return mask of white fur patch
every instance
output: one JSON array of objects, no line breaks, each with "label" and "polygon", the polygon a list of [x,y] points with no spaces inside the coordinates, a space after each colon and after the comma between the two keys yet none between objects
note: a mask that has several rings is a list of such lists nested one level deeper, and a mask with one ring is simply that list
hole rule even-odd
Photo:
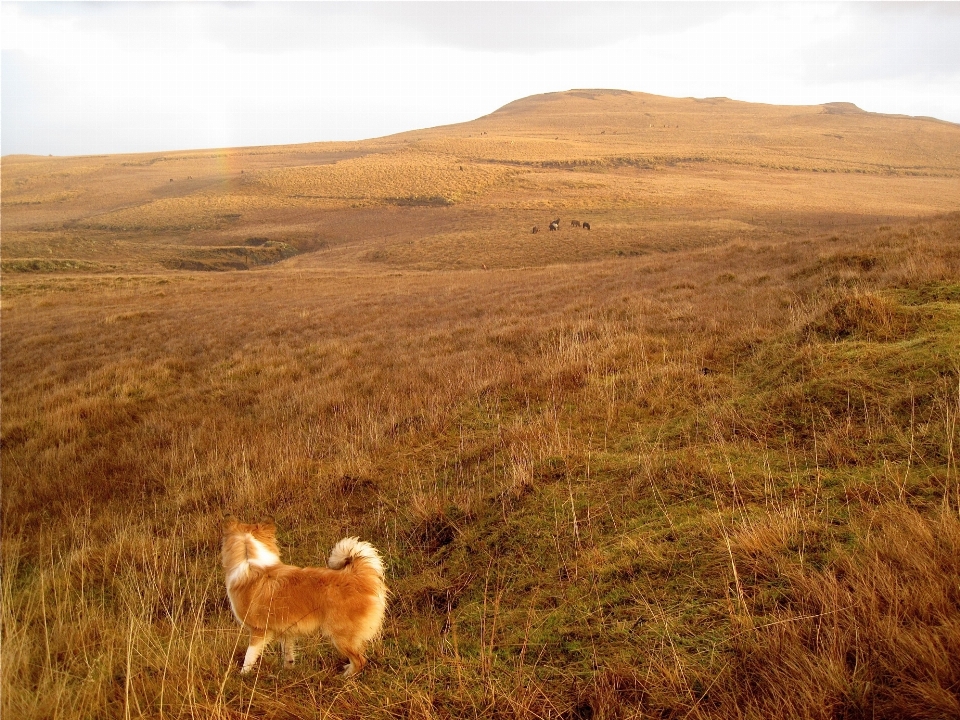
[{"label": "white fur patch", "polygon": [[246,560],[237,564],[226,576],[226,584],[228,588],[245,580],[248,576],[251,568],[263,569],[277,565],[280,561],[279,556],[251,535],[247,534],[244,539],[246,544],[247,556]]},{"label": "white fur patch", "polygon": [[248,535],[247,540],[248,544],[247,547],[252,549],[252,555],[248,552],[248,561],[250,565],[262,568],[270,567],[279,564],[280,560],[279,556],[268,548],[263,543]]},{"label": "white fur patch", "polygon": [[236,584],[245,580],[249,571],[249,567],[247,562],[242,562],[229,571],[226,577],[226,585],[228,590]]},{"label": "white fur patch", "polygon": [[384,575],[384,568],[382,559],[377,550],[370,544],[355,537],[341,539],[335,546],[328,559],[328,567],[335,569],[342,569],[349,562],[355,559],[365,559],[382,579]]}]

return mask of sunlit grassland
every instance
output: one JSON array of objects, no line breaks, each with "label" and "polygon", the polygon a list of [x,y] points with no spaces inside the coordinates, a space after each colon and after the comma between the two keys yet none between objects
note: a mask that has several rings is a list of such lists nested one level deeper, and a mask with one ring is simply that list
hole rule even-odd
[{"label": "sunlit grassland", "polygon": [[[586,91],[523,99],[472,123],[412,132],[371,141],[138,155],[71,158],[6,157],[3,163],[4,230],[58,228],[64,223],[111,230],[229,232],[230,221],[288,224],[291,212],[311,216],[316,223],[329,208],[386,203],[471,205],[496,213],[504,198],[524,189],[536,190],[538,200],[568,200],[581,189],[591,208],[632,204],[686,207],[684,194],[702,198],[699,204],[714,207],[699,185],[713,183],[715,192],[736,197],[736,210],[744,220],[771,206],[788,215],[811,207],[820,212],[909,216],[956,208],[958,167],[955,126],[938,121],[871,114],[836,106],[787,107],[754,105],[725,100],[672,99],[634,93],[619,95]],[[549,190],[545,199],[541,180],[546,169]]]},{"label": "sunlit grassland", "polygon": [[[766,166],[716,162],[555,166],[544,149],[534,165],[437,150],[442,144],[508,142],[537,125],[509,108],[472,124],[382,139],[368,156],[354,144],[301,148],[297,158],[263,149],[102,160],[102,186],[75,189],[89,200],[14,205],[16,174],[40,161],[90,167],[89,160],[4,159],[2,316],[2,709],[5,717],[527,717],[584,718],[951,717],[960,713],[960,518],[960,249],[955,169],[926,175],[774,171],[779,150],[765,149]],[[218,560],[219,524],[225,511],[249,519],[276,516],[285,561],[317,565],[339,537],[358,534],[384,552],[393,595],[385,634],[363,676],[343,682],[334,650],[314,638],[290,671],[269,651],[252,677],[236,674],[245,639],[230,615]],[[210,262],[241,249],[267,253],[270,241],[298,249],[299,255],[243,273],[172,270],[171,258]],[[544,140],[564,126],[619,139],[627,127],[583,117],[573,93],[563,114],[539,106]],[[722,125],[679,101],[642,96],[642,102],[681,108],[700,129]],[[251,203],[194,230],[180,217],[205,221],[238,196]],[[224,182],[208,164],[226,155],[244,159]],[[738,107],[760,132],[779,110]],[[36,172],[29,181],[53,194],[75,174],[59,181]],[[131,213],[134,225],[92,224],[106,213]],[[633,110],[614,94],[605,119]],[[820,135],[852,116],[824,114]],[[335,200],[293,198],[300,190],[337,195]],[[170,184],[172,163],[194,163]],[[914,165],[928,163],[922,132]],[[136,199],[109,210],[111,193]],[[210,182],[180,195],[168,186]],[[593,230],[573,228],[570,219],[590,220]],[[559,214],[561,231],[545,228]]]},{"label": "sunlit grassland", "polygon": [[430,155],[417,151],[406,150],[392,154],[371,155],[330,165],[280,169],[262,173],[258,178],[258,183],[279,192],[301,196],[355,200],[379,200],[450,204],[481,193],[486,189],[509,176],[509,169],[501,166],[459,162],[449,155]]}]

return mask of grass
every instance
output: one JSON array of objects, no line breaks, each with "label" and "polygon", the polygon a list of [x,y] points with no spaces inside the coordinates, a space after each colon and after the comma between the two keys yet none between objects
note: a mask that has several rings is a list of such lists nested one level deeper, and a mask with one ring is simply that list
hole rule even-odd
[{"label": "grass", "polygon": [[450,203],[462,200],[464,196],[479,194],[507,178],[510,172],[502,166],[474,163],[458,163],[448,154],[435,156],[413,151],[401,151],[396,153],[368,156],[331,165],[285,168],[262,173],[257,178],[258,184],[279,192],[294,196],[356,200],[407,198],[441,198]]},{"label": "grass", "polygon": [[35,258],[31,259],[19,259],[3,262],[3,271],[7,273],[59,273],[76,271],[81,272],[108,272],[113,269],[111,266],[89,261],[81,260]]},{"label": "grass", "polygon": [[[409,190],[372,192],[359,207],[331,204],[274,215],[269,201],[210,231],[85,229],[107,202],[101,193],[84,210],[5,204],[18,170],[4,173],[2,460],[3,466],[2,705],[9,717],[536,717],[575,718],[948,717],[958,713],[960,489],[957,461],[960,407],[960,219],[955,213],[906,219],[908,203],[950,205],[936,178],[863,173],[839,193],[804,194],[780,171],[721,163],[632,174],[615,167],[509,169],[497,183],[442,207],[394,202]],[[315,565],[344,535],[360,535],[384,552],[393,596],[384,637],[360,679],[341,681],[336,653],[317,639],[307,643],[294,670],[269,652],[249,679],[236,674],[245,641],[229,612],[218,562],[219,520],[226,511],[251,519],[273,514],[286,562]],[[510,143],[527,121],[513,109],[468,125],[392,139],[416,160],[416,143]],[[199,273],[162,265],[170,256],[211,260],[237,251],[271,253],[282,243],[300,254],[247,272]],[[188,162],[194,178],[209,156],[198,152],[144,164],[132,157],[97,160],[121,173],[160,172]],[[108,270],[14,272],[8,264],[43,257],[110,263]],[[620,155],[647,147],[611,125],[604,134]],[[319,178],[348,162],[348,177],[382,158],[376,153],[320,167]],[[294,178],[265,166],[289,156],[262,150],[250,172]],[[563,229],[530,237],[528,225],[552,219],[562,211]],[[768,215],[753,197],[765,176],[774,188]],[[589,232],[568,226],[577,215],[597,225]],[[886,202],[892,209],[880,224],[870,210]],[[544,118],[545,136],[568,120]],[[630,207],[641,196],[664,203]]]}]

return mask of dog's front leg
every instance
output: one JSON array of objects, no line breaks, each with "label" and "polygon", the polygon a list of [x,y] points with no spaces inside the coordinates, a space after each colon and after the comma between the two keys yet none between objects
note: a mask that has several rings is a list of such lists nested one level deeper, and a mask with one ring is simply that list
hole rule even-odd
[{"label": "dog's front leg", "polygon": [[296,658],[295,649],[295,638],[292,636],[286,636],[282,638],[282,643],[284,654],[284,658],[285,666],[292,667],[295,663]]},{"label": "dog's front leg", "polygon": [[270,634],[264,630],[252,630],[250,642],[246,652],[242,668],[240,674],[248,674],[256,663],[266,645],[271,639]]}]

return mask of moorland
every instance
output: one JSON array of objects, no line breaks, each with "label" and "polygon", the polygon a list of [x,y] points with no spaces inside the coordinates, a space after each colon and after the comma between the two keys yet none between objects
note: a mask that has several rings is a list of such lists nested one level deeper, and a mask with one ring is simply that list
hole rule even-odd
[{"label": "moorland", "polygon": [[[627,718],[939,718],[960,716],[960,141],[960,126],[939,120],[868,113],[848,103],[791,107],[596,90],[525,97],[475,121],[364,141],[106,156],[2,158],[2,586],[2,713],[9,718]],[[237,673],[246,638],[229,613],[218,556],[221,520],[227,512],[248,520],[274,516],[285,562],[318,565],[341,536],[359,535],[384,553],[392,596],[386,629],[361,677],[343,681],[337,652],[317,638],[303,644],[299,664],[286,670],[275,648],[246,678]]]}]

